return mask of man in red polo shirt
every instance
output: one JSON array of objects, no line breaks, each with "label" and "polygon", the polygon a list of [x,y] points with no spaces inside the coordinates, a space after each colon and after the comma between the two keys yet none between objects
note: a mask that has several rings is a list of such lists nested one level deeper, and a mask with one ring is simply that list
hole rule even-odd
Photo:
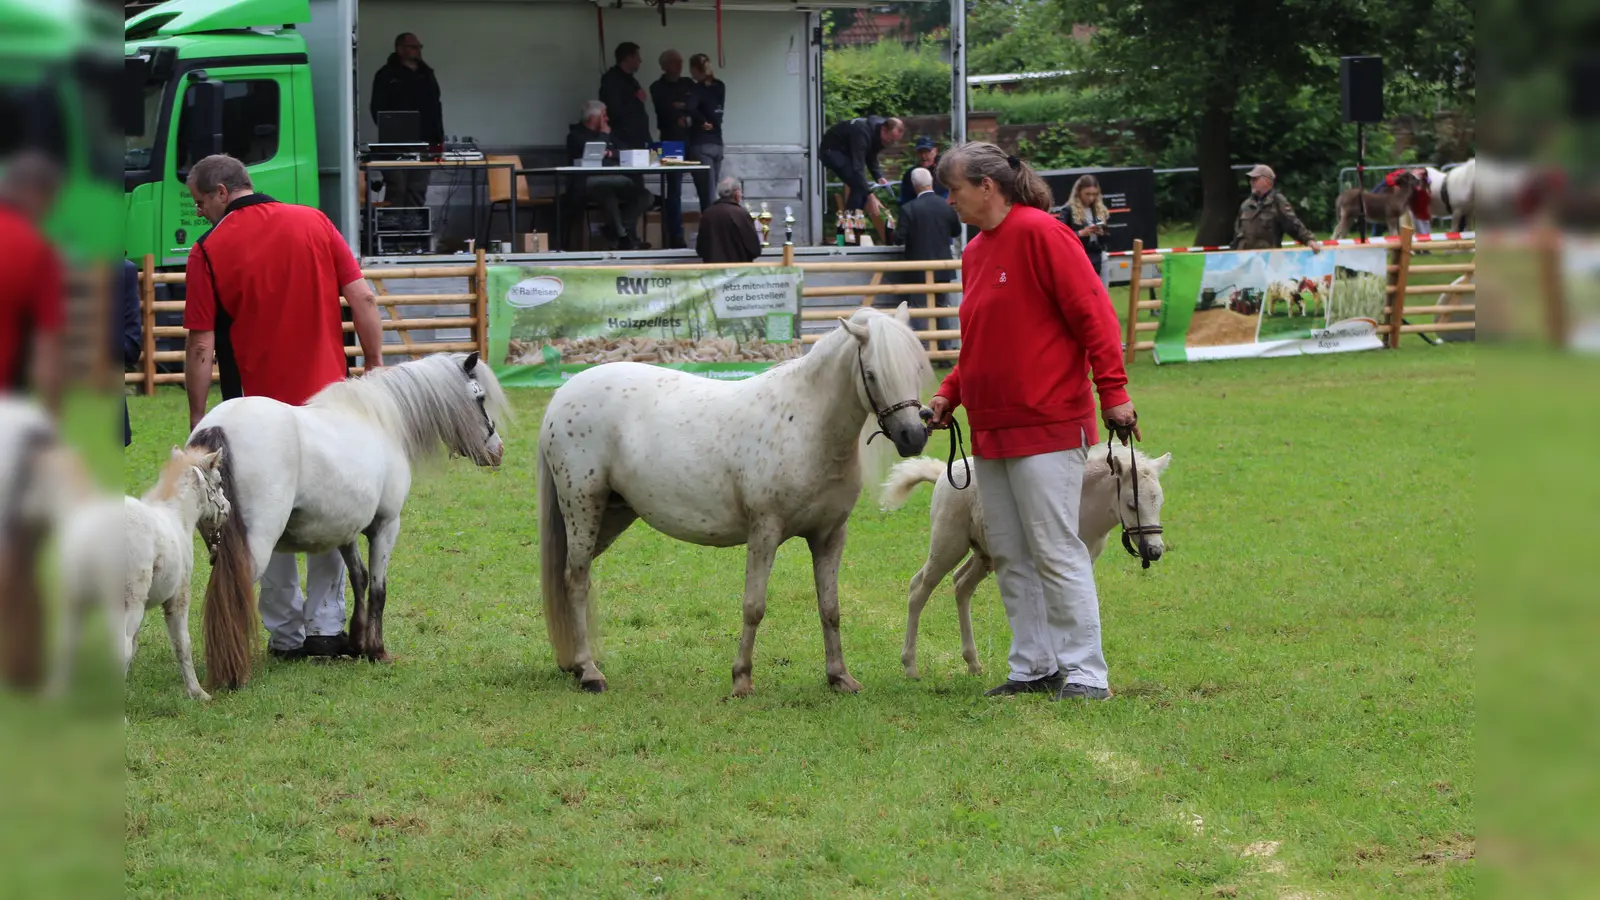
[{"label": "man in red polo shirt", "polygon": [[[189,330],[185,374],[192,430],[204,416],[213,362],[220,368],[224,400],[239,396],[262,396],[299,406],[324,387],[348,377],[339,296],[348,302],[367,368],[381,367],[381,326],[374,294],[342,237],[322,212],[255,193],[243,163],[227,155],[213,155],[194,164],[187,181],[196,209],[214,226],[194,244],[187,261],[185,327]],[[294,553],[275,553],[260,579],[259,608],[269,636],[269,650],[278,658],[343,655],[346,651],[344,587],[345,568],[338,550],[307,556],[307,593],[302,596]]]},{"label": "man in red polo shirt", "polygon": [[19,393],[31,385],[50,412],[59,412],[61,379],[61,331],[64,326],[64,291],[62,269],[53,247],[37,227],[53,206],[60,184],[60,168],[46,156],[35,152],[23,152],[7,161],[5,177],[0,180],[0,246],[4,254],[0,280],[0,394]]}]

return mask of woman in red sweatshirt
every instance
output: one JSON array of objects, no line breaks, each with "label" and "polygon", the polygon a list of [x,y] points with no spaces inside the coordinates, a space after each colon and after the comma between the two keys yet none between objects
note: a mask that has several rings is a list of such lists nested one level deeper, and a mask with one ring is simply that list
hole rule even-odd
[{"label": "woman in red sweatshirt", "polygon": [[986,693],[991,697],[1040,692],[1054,699],[1109,697],[1092,561],[1077,531],[1081,486],[1090,446],[1099,440],[1090,373],[1107,423],[1133,429],[1137,418],[1125,387],[1119,324],[1107,294],[1076,235],[1049,213],[1051,189],[1029,166],[990,143],[968,143],[946,154],[938,173],[961,220],[982,230],[963,252],[960,358],[931,402],[935,426],[947,425],[954,406],[965,406],[972,431],[977,484],[986,533],[1013,636],[1007,681]]}]

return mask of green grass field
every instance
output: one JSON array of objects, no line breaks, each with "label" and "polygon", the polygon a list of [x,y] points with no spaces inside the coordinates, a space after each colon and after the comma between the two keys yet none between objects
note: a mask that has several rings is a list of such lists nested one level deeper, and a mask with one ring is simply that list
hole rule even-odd
[{"label": "green grass field", "polygon": [[[585,696],[552,663],[538,601],[533,438],[546,393],[517,390],[505,467],[488,473],[459,460],[418,477],[391,572],[387,637],[394,664],[266,662],[248,688],[201,706],[184,697],[158,614],[148,617],[127,690],[126,887],[134,896],[1039,897],[1239,897],[1464,896],[1476,885],[1471,479],[1473,347],[1408,345],[1402,351],[1132,370],[1148,451],[1175,455],[1165,482],[1167,556],[1146,572],[1113,545],[1097,567],[1114,700],[1094,705],[980,698],[1003,675],[1008,629],[992,579],[974,600],[976,640],[989,675],[966,676],[948,583],[923,615],[920,682],[906,681],[899,665],[907,586],[925,551],[927,488],[896,514],[858,506],[840,581],[846,660],[866,691],[846,698],[828,691],[808,557],[802,541],[781,550],[756,654],[756,696],[728,699],[740,618],[743,552],[677,544],[637,524],[595,567],[610,693]],[[186,429],[180,392],[131,400],[136,443],[125,458],[130,491],[142,491]]]}]

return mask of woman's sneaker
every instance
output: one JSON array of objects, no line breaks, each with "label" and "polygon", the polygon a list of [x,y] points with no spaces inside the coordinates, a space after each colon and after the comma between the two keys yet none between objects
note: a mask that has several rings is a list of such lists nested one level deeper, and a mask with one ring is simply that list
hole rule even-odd
[{"label": "woman's sneaker", "polygon": [[1109,689],[1074,683],[1064,683],[1057,692],[1050,697],[1051,703],[1071,699],[1108,700],[1110,696]]},{"label": "woman's sneaker", "polygon": [[1065,676],[1058,672],[1043,678],[1029,681],[1020,681],[1009,679],[1000,685],[985,692],[985,697],[1005,697],[1031,693],[1044,693],[1054,695],[1065,688]]}]

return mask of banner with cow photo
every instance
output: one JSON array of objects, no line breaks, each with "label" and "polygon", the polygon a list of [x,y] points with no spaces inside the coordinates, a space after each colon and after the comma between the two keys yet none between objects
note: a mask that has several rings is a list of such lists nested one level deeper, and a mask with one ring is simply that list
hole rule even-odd
[{"label": "banner with cow photo", "polygon": [[1253,357],[1270,357],[1380,349],[1384,343],[1378,331],[1387,301],[1387,251],[1382,247],[1331,248],[1315,254],[1310,249],[1245,251],[1166,255],[1162,262],[1162,303],[1153,352],[1158,363]]},{"label": "banner with cow photo", "polygon": [[558,387],[573,374],[591,366],[618,360],[649,363],[723,379],[743,379],[803,353],[798,331],[802,272],[795,267],[681,269],[494,266],[487,271],[490,306],[489,360],[501,382],[509,386]]}]

